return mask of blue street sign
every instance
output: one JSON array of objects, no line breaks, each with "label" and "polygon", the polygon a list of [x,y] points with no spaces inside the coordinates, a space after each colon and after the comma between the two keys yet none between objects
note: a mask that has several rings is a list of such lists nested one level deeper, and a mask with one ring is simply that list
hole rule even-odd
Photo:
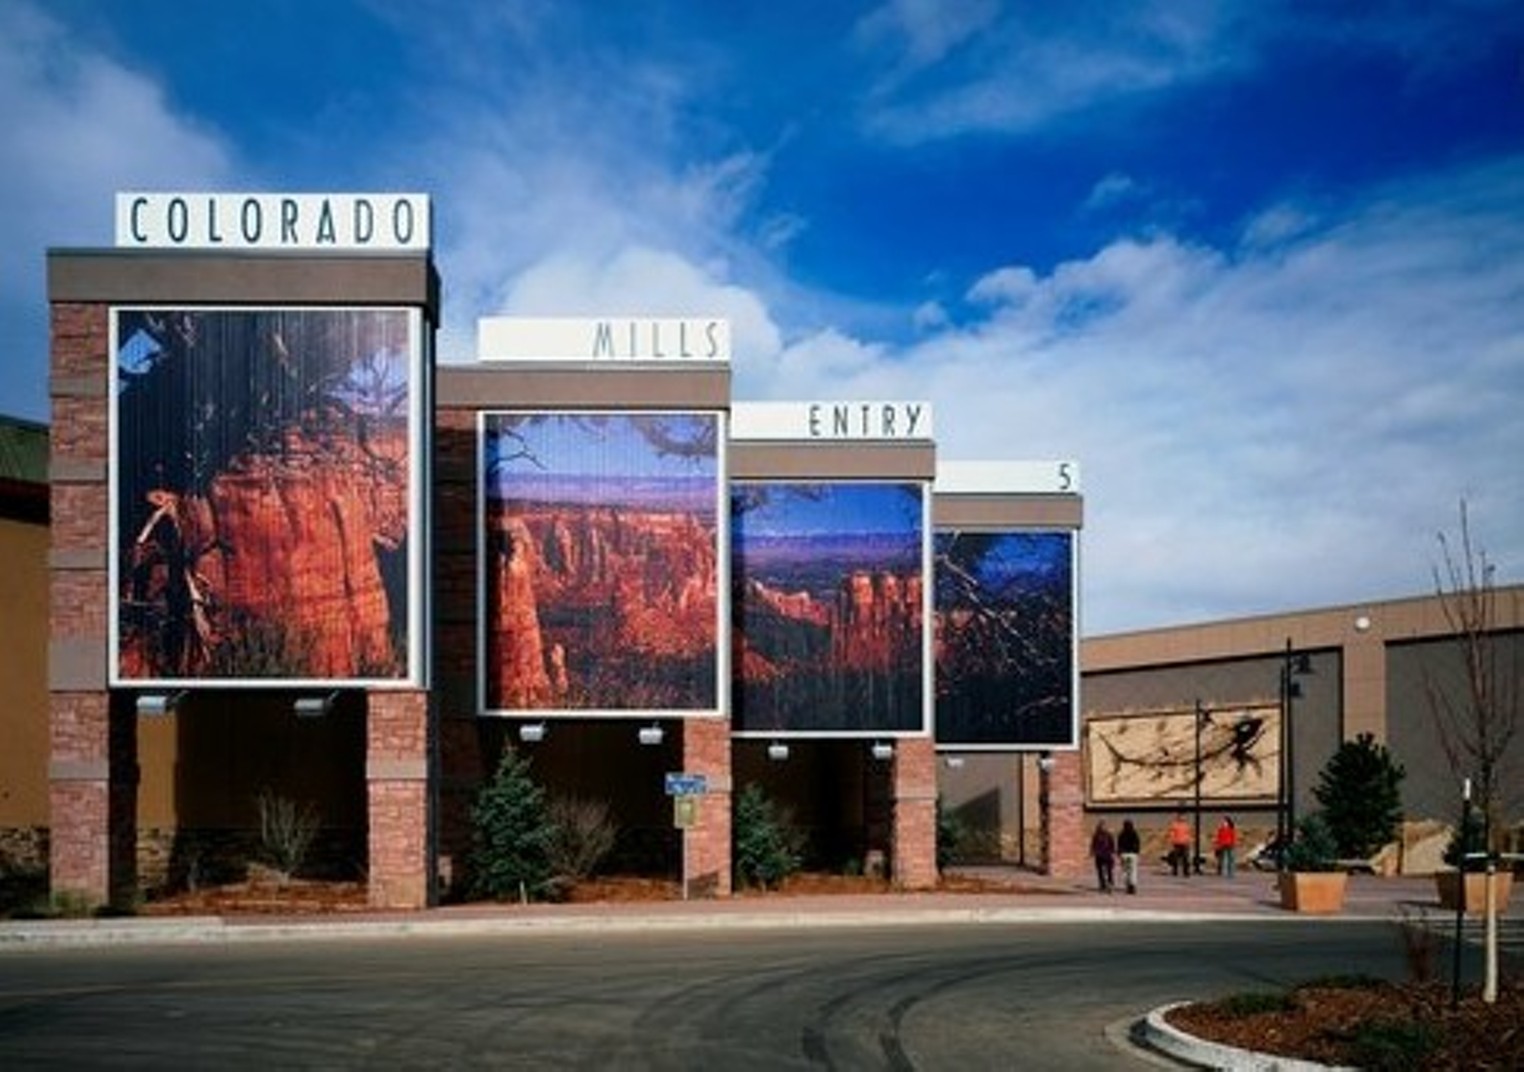
[{"label": "blue street sign", "polygon": [[705,775],[694,773],[669,773],[665,777],[665,786],[667,795],[674,796],[691,796],[704,794],[707,790],[707,780]]}]

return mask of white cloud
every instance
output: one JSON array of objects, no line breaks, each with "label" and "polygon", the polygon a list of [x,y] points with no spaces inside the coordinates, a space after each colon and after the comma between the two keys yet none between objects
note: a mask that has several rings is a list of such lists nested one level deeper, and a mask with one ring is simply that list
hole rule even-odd
[{"label": "white cloud", "polygon": [[1087,213],[1101,212],[1138,199],[1144,192],[1132,177],[1122,173],[1113,172],[1106,175],[1094,185],[1081,206],[1081,211]]},{"label": "white cloud", "polygon": [[552,316],[716,316],[730,320],[733,349],[737,365],[774,360],[780,349],[780,334],[760,300],[751,291],[717,280],[673,252],[629,246],[607,260],[590,260],[571,255],[552,255],[527,268],[513,279],[495,315]]},{"label": "white cloud", "polygon": [[152,79],[78,43],[77,38],[43,11],[23,1],[0,5],[0,97],[7,124],[0,148],[0,247],[10,252],[0,260],[0,310],[12,356],[0,366],[4,411],[36,418],[46,417],[47,350],[44,251],[51,246],[105,246],[113,239],[113,192],[133,188],[209,188],[225,184],[232,169],[229,151],[218,136],[172,110]]},{"label": "white cloud", "polygon": [[958,46],[989,26],[1000,12],[995,0],[892,0],[859,20],[855,34],[860,43],[868,45],[881,44],[901,53],[900,64],[905,70],[915,70],[940,60]]},{"label": "white cloud", "polygon": [[870,135],[896,145],[916,145],[970,134],[1027,134],[1094,108],[1250,72],[1269,56],[1312,44],[1323,50],[1389,56],[1402,65],[1416,92],[1431,92],[1425,81],[1438,73],[1484,60],[1489,50],[1524,31],[1524,9],[1514,0],[1467,0],[1463,3],[1347,5],[1237,5],[1198,0],[1122,5],[1094,0],[1055,5],[1005,5],[997,11],[982,3],[952,5],[948,18],[938,21],[943,6],[926,0],[892,0],[860,21],[855,39],[875,65],[875,80],[862,105],[862,126]]},{"label": "white cloud", "polygon": [[[952,21],[953,30],[939,33],[929,28],[920,4],[890,4],[859,24],[881,32],[858,34],[865,44],[886,44],[882,73],[864,105],[864,129],[891,143],[909,145],[976,132],[1024,133],[1101,103],[1192,82],[1244,63],[1246,58],[1239,23],[1215,3],[1183,2],[1152,9],[1097,3],[1078,11],[1073,4],[1049,11],[1040,7],[1008,8],[998,16],[982,7],[974,9],[983,17]],[[901,31],[895,36],[883,32],[888,26]]]},{"label": "white cloud", "polygon": [[1499,167],[1445,174],[1394,189],[1275,249],[1210,250],[1167,239],[1121,240],[1042,276],[1018,265],[994,271],[970,288],[982,318],[898,350],[883,350],[838,337],[790,352],[782,363],[793,396],[928,398],[936,405],[941,458],[1079,458],[1087,481],[1086,592],[1089,630],[1116,630],[1239,613],[1404,595],[1427,590],[1434,532],[1451,524],[1459,497],[1469,496],[1506,577],[1524,572],[1517,534],[1524,531],[1517,462],[1524,454],[1524,304],[1524,236],[1513,226],[1512,192],[1524,186],[1524,158]]}]

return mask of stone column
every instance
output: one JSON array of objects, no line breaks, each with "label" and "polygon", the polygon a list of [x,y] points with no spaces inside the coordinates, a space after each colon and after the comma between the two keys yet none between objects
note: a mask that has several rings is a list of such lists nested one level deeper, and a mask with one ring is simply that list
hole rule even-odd
[{"label": "stone column", "polygon": [[1038,763],[1041,774],[1040,804],[1042,812],[1043,856],[1046,874],[1064,878],[1082,878],[1089,872],[1087,835],[1085,829],[1084,800],[1080,753],[1075,751],[1054,751],[1049,760]]},{"label": "stone column", "polygon": [[683,771],[687,773],[703,774],[707,781],[707,793],[698,800],[697,823],[685,832],[690,897],[729,897],[732,892],[732,804],[731,741],[728,721],[720,718],[690,717],[682,722]]},{"label": "stone column", "polygon": [[376,908],[422,909],[434,900],[434,842],[432,796],[429,783],[431,748],[428,694],[422,691],[375,691],[367,693],[367,753],[369,902]]},{"label": "stone column", "polygon": [[50,876],[53,895],[75,898],[90,906],[128,902],[136,892],[136,730],[134,709],[124,704],[114,716],[107,686],[109,652],[107,618],[110,601],[107,567],[110,526],[108,489],[108,393],[109,329],[106,305],[55,301],[51,306],[50,549],[49,687],[50,691]]},{"label": "stone column", "polygon": [[893,774],[893,821],[891,869],[895,884],[902,889],[917,890],[935,888],[938,878],[936,855],[936,809],[937,791],[935,746],[931,738],[902,738],[894,741]]}]

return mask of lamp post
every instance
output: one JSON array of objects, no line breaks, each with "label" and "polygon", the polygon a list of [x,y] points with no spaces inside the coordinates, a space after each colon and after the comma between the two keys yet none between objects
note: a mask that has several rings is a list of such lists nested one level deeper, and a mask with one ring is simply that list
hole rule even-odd
[{"label": "lamp post", "polygon": [[1298,677],[1314,673],[1308,653],[1294,653],[1291,637],[1286,637],[1280,676],[1281,723],[1280,728],[1280,763],[1281,775],[1278,786],[1277,823],[1277,868],[1283,871],[1287,845],[1295,835],[1296,819],[1294,737],[1292,718],[1294,699],[1301,695]]},{"label": "lamp post", "polygon": [[1194,753],[1193,778],[1194,830],[1193,853],[1187,873],[1199,873],[1202,856],[1201,848],[1202,826],[1202,726],[1204,721],[1210,717],[1210,713],[1197,697],[1194,709]]}]

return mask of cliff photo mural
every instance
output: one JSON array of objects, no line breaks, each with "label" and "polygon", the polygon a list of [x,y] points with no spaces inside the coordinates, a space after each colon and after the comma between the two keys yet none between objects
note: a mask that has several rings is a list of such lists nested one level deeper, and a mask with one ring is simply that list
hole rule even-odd
[{"label": "cliff photo mural", "polygon": [[924,730],[924,563],[926,554],[924,485],[912,482],[733,482],[731,490],[734,731],[756,733],[912,733]]},{"label": "cliff photo mural", "polygon": [[593,413],[493,412],[482,415],[483,710],[489,713],[548,712],[716,713],[719,705],[719,415],[714,413]]},{"label": "cliff photo mural", "polygon": [[934,536],[936,697],[934,702],[938,744],[977,747],[1056,747],[1076,744],[1073,534],[1061,531],[981,532],[938,530]]},{"label": "cliff photo mural", "polygon": [[115,520],[113,545],[115,681],[128,684],[182,681],[239,683],[413,681],[410,614],[415,607],[412,527],[418,406],[413,387],[422,358],[417,314],[403,309],[119,309],[114,311],[113,407]]}]

